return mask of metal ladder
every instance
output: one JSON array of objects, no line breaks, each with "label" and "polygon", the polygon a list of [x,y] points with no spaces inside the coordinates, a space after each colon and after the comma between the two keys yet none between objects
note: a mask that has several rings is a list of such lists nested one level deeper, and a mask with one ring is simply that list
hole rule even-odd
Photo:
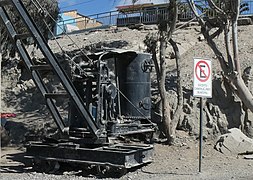
[{"label": "metal ladder", "polygon": [[[23,60],[25,64],[27,69],[29,70],[36,85],[42,94],[49,109],[60,131],[64,132],[67,127],[64,123],[61,115],[54,102],[55,98],[60,96],[64,94],[50,92],[43,81],[41,72],[46,69],[51,71],[58,77],[66,92],[68,96],[71,100],[77,109],[89,130],[92,135],[96,138],[98,138],[102,135],[101,131],[96,124],[84,103],[76,89],[66,73],[60,65],[56,57],[53,53],[34,22],[28,13],[22,2],[19,0],[0,0],[0,19],[6,27],[11,39],[12,39],[20,56]],[[10,19],[6,10],[5,6],[12,6],[18,14],[22,20],[30,35],[33,39],[37,46],[38,46],[47,62],[47,65],[37,65],[33,62],[22,41],[23,34],[18,34]]]}]

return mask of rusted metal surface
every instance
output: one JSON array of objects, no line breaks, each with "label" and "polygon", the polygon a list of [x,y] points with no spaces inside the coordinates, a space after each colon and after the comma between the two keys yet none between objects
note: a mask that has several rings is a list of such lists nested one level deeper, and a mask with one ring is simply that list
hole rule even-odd
[{"label": "rusted metal surface", "polygon": [[55,161],[62,162],[83,164],[98,165],[106,165],[116,167],[127,168],[127,169],[131,168],[152,162],[153,150],[153,146],[149,145],[133,145],[123,144],[111,145],[93,148],[83,148],[76,144],[59,143],[59,144],[34,143],[33,143],[27,145],[27,153],[26,157],[34,159],[36,158],[51,161]]}]

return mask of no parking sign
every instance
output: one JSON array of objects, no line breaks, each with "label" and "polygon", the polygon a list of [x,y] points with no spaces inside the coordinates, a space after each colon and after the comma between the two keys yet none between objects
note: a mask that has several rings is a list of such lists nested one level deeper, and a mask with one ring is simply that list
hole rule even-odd
[{"label": "no parking sign", "polygon": [[200,122],[199,141],[199,172],[201,172],[202,157],[203,145],[203,106],[204,106],[203,101],[203,97],[210,98],[212,97],[212,73],[211,60],[209,59],[198,58],[194,58],[194,70],[193,74],[194,74],[193,94],[194,97],[200,97]]},{"label": "no parking sign", "polygon": [[209,59],[198,58],[194,58],[194,79],[193,92],[193,96],[196,97],[204,97],[211,98],[212,96],[212,73],[211,60]]}]

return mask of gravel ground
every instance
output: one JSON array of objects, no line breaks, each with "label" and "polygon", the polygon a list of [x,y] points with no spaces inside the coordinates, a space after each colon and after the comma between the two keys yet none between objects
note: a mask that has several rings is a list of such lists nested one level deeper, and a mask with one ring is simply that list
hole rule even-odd
[{"label": "gravel ground", "polygon": [[[227,156],[217,151],[213,148],[215,143],[214,141],[209,141],[204,143],[202,166],[202,172],[199,174],[198,148],[199,146],[197,141],[191,137],[187,137],[186,132],[180,132],[181,137],[178,143],[174,146],[170,146],[159,144],[154,145],[155,149],[153,162],[136,170],[130,171],[130,172],[118,179],[127,180],[149,179],[166,180],[168,179],[173,180],[187,179],[192,180],[203,179],[214,180],[218,179],[225,180],[233,179],[240,180],[253,180],[253,160],[247,160],[240,156]],[[6,180],[44,180],[59,179],[63,180],[71,179],[75,180],[82,179],[104,179],[94,175],[84,176],[80,175],[80,172],[61,172],[57,175],[34,172],[31,168],[27,168],[22,164],[24,149],[22,148],[9,147],[2,149],[1,162],[1,179]],[[112,179],[111,177],[106,179]]]}]

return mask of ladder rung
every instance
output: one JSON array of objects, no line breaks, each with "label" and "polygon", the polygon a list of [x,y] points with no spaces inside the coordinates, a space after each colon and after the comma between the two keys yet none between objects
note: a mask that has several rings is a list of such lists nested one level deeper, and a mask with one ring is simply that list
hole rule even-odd
[{"label": "ladder rung", "polygon": [[90,85],[84,84],[85,87],[89,86],[87,87],[97,88],[97,85]]},{"label": "ladder rung", "polygon": [[16,39],[20,39],[20,40],[29,38],[30,37],[32,36],[28,33],[23,33],[25,34],[16,34],[14,38]]},{"label": "ladder rung", "polygon": [[95,73],[98,71],[94,69],[82,69],[87,73],[93,73],[91,72]]},{"label": "ladder rung", "polygon": [[10,5],[11,3],[11,1],[9,0],[0,0],[0,7],[7,6],[5,5]]},{"label": "ladder rung", "polygon": [[51,98],[52,99],[66,97],[64,98],[69,97],[67,93],[46,93],[48,94],[44,94],[45,98]]},{"label": "ladder rung", "polygon": [[52,70],[52,67],[49,65],[34,65],[29,68],[32,70]]},{"label": "ladder rung", "polygon": [[91,65],[87,64],[82,64],[81,67],[81,68],[85,69],[83,68],[93,68]]}]

